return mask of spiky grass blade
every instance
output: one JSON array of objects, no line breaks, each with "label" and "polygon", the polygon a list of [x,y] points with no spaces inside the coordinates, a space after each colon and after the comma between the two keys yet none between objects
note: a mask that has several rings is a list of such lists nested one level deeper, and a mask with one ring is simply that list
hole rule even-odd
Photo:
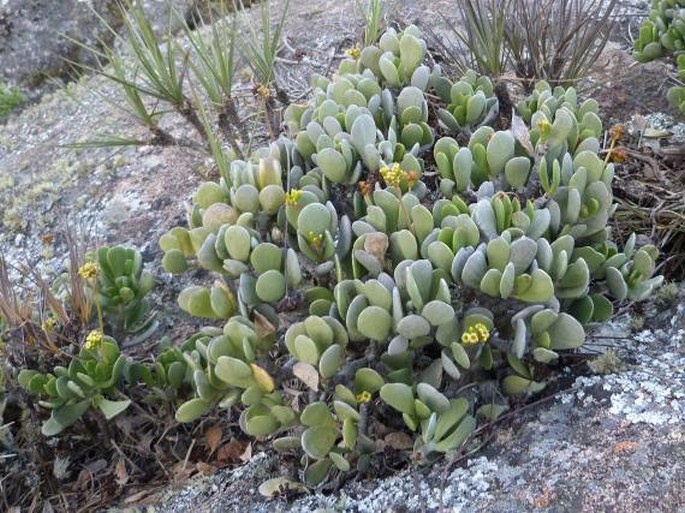
[{"label": "spiky grass blade", "polygon": [[365,10],[360,0],[355,0],[358,9],[364,19],[365,24],[364,33],[364,46],[369,46],[374,44],[378,41],[381,30],[381,21],[383,16],[383,12],[381,0],[370,0],[366,9]]},{"label": "spiky grass blade", "polygon": [[[263,84],[269,84],[275,80],[275,74],[274,67],[280,43],[281,34],[287,17],[290,0],[286,1],[281,15],[275,27],[271,29],[271,13],[269,1],[267,0],[260,5],[260,19],[261,31],[259,32],[251,25],[247,23],[245,37],[241,40],[240,45],[241,52],[259,81]],[[238,9],[245,16],[246,10],[242,0],[240,0]]]},{"label": "spiky grass blade", "polygon": [[192,48],[195,59],[189,61],[193,76],[200,84],[209,99],[217,108],[221,108],[225,101],[232,96],[232,90],[235,73],[235,56],[237,25],[237,16],[232,15],[230,20],[216,20],[210,12],[211,17],[207,25],[201,17],[200,24],[207,27],[210,32],[209,38],[202,37],[199,30],[192,30],[185,20],[179,15],[183,30]]}]

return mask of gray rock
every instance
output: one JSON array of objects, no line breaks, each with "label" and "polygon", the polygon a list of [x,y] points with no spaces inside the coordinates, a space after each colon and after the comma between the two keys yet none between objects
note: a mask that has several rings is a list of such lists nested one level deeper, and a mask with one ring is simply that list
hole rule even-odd
[{"label": "gray rock", "polygon": [[[54,79],[61,80],[69,77],[73,71],[67,60],[89,65],[94,64],[92,55],[80,45],[95,46],[102,37],[106,40],[111,36],[95,14],[99,13],[108,23],[117,28],[121,26],[121,18],[116,2],[109,0],[0,0],[0,83],[8,83],[20,88],[28,99],[35,100],[44,93],[55,88]],[[144,0],[143,5],[155,29],[161,33],[169,18],[169,6],[186,15],[195,0]]]}]

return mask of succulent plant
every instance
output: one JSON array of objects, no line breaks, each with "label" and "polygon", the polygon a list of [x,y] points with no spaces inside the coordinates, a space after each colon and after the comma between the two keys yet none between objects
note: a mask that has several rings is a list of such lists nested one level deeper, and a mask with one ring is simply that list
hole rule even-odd
[{"label": "succulent plant", "polygon": [[160,343],[160,353],[156,356],[153,364],[149,365],[134,361],[125,367],[123,375],[128,383],[134,383],[141,382],[151,389],[147,399],[151,402],[176,402],[186,396],[192,385],[192,371],[185,358],[184,354],[194,342],[191,338],[179,347],[171,346],[167,338]]},{"label": "succulent plant", "polygon": [[435,91],[447,106],[438,110],[438,118],[449,131],[454,134],[463,133],[470,136],[474,128],[491,124],[497,117],[499,113],[499,104],[494,92],[493,84],[487,76],[478,76],[473,70],[469,70],[460,80],[455,83],[444,77],[434,78],[432,84]]},{"label": "succulent plant", "polygon": [[130,399],[107,399],[115,394],[125,368],[128,364],[126,357],[120,353],[118,345],[114,339],[103,335],[100,331],[94,330],[88,336],[78,355],[70,360],[68,367],[55,366],[51,373],[41,373],[35,370],[25,369],[21,370],[17,378],[20,385],[30,393],[40,395],[46,398],[39,401],[39,405],[51,410],[51,416],[43,424],[41,430],[45,436],[55,436],[79,420],[82,415],[92,408],[97,409],[108,420],[123,412],[130,404]]},{"label": "succulent plant", "polygon": [[[191,314],[228,321],[223,330],[208,327],[179,348],[186,366],[170,351],[168,369],[161,364],[156,384],[179,380],[195,392],[176,410],[179,420],[194,420],[217,405],[240,410],[240,427],[251,436],[278,436],[272,444],[279,451],[300,453],[306,483],[315,487],[336,473],[367,469],[376,448],[368,418],[391,409],[401,412],[406,429],[416,433],[413,450],[420,461],[460,448],[475,429],[477,416],[493,419],[507,407],[505,397],[538,393],[545,385],[541,368],[561,360],[563,352],[583,345],[586,325],[610,318],[614,301],[645,299],[663,280],[654,276],[657,251],[652,245],[636,248],[633,236],[622,249],[612,242],[607,224],[616,207],[612,196],[613,165],[598,157],[603,130],[596,100],[578,102],[576,90],[540,83],[517,107],[510,130],[494,130],[499,107],[490,80],[470,72],[455,83],[422,63],[427,48],[415,26],[398,33],[390,28],[377,43],[362,50],[358,58],[344,59],[334,77],[313,76],[311,101],[287,107],[284,117],[289,134],[244,161],[235,161],[220,182],[199,187],[186,229],[176,227],[161,239],[166,269],[176,272],[196,265],[221,275],[211,288],[194,286],[182,292],[178,302]],[[309,281],[303,291],[309,313],[290,319],[282,347],[274,345],[279,308],[291,308],[289,290]],[[459,396],[455,390],[495,378],[503,394],[497,405]],[[455,136],[434,140],[435,127],[429,124],[427,93],[443,101],[438,120]],[[438,191],[428,190],[424,152],[432,151],[440,182]],[[304,385],[295,398],[283,382],[295,378]],[[268,188],[273,207],[259,199]],[[270,350],[285,358],[273,365]]]},{"label": "succulent plant", "polygon": [[[239,403],[256,408],[252,413],[260,409],[282,406],[279,394],[274,391],[274,380],[265,369],[260,366],[258,361],[272,348],[275,341],[275,328],[264,319],[258,317],[258,322],[254,323],[240,316],[234,316],[224,325],[223,329],[207,328],[187,340],[182,347],[185,359],[192,376],[192,385],[196,395],[179,406],[175,417],[181,422],[190,422],[200,417],[216,405],[227,408]],[[259,419],[249,423],[250,429],[256,431],[265,429],[267,425],[272,425],[275,417],[285,421],[287,413],[275,408],[278,413],[274,418]],[[280,417],[281,412],[286,416]]]},{"label": "succulent plant", "polygon": [[[667,92],[667,98],[671,104],[678,108],[683,113],[685,113],[685,87],[681,86],[672,86]],[[681,81],[685,80],[685,54],[681,54],[676,57],[676,62],[678,70],[678,77]]]},{"label": "succulent plant", "polygon": [[359,68],[364,69],[369,69],[390,88],[398,88],[408,83],[421,85],[427,81],[427,72],[420,66],[426,54],[426,43],[421,37],[419,29],[411,24],[399,33],[390,28],[382,35],[377,46],[373,45],[367,47],[362,50],[359,61]]},{"label": "succulent plant", "polygon": [[343,325],[336,319],[330,316],[309,316],[302,322],[292,324],[285,333],[285,344],[290,354],[298,361],[316,368],[322,379],[328,379],[337,374],[344,362],[344,353],[348,340],[348,335]]},{"label": "succulent plant", "polygon": [[419,383],[416,388],[416,394],[409,385],[402,383],[387,383],[380,390],[380,397],[390,406],[400,412],[406,425],[413,431],[421,427],[420,447],[424,457],[434,452],[442,453],[458,449],[473,431],[476,426],[475,418],[467,414],[469,407],[468,401],[463,398],[450,400],[428,383]]},{"label": "succulent plant", "polygon": [[314,201],[308,202],[304,201],[305,193],[297,190],[299,194],[295,204],[286,208],[286,214],[291,225],[295,228],[297,236],[297,246],[303,254],[315,263],[319,264],[332,259],[336,254],[338,258],[344,258],[349,252],[352,240],[352,231],[348,217],[343,215],[340,219],[332,203],[328,201],[325,205]]},{"label": "succulent plant", "polygon": [[[638,36],[635,40],[633,56],[636,60],[643,63],[664,57],[673,57],[677,68],[680,80],[685,79],[685,57],[682,53],[685,49],[685,4],[680,0],[653,0],[648,18],[641,25]],[[680,112],[685,112],[685,89],[679,84],[668,89],[666,97]]]},{"label": "succulent plant", "polygon": [[99,248],[95,256],[97,268],[96,283],[96,291],[99,303],[105,314],[107,321],[114,325],[116,333],[133,332],[142,329],[147,323],[146,316],[149,310],[149,305],[146,297],[155,285],[155,279],[151,274],[143,269],[142,255],[136,249],[120,246]]},{"label": "succulent plant", "polygon": [[217,280],[211,288],[199,286],[191,286],[186,288],[179,294],[178,301],[179,306],[185,311],[191,315],[198,317],[213,319],[226,319],[231,317],[236,314],[238,310],[237,302],[234,291],[222,281]]},{"label": "succulent plant", "polygon": [[640,62],[647,62],[675,52],[685,50],[685,16],[682,11],[685,5],[681,0],[654,0],[647,20],[643,22],[637,38],[634,42],[634,50],[633,57]]}]

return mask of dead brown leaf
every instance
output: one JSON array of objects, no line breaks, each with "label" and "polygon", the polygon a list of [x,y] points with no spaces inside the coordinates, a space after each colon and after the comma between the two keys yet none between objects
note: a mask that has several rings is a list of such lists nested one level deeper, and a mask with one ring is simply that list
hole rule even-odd
[{"label": "dead brown leaf", "polygon": [[535,157],[535,150],[532,145],[528,128],[522,118],[516,115],[515,110],[512,115],[512,132],[515,138],[531,157]]},{"label": "dead brown leaf", "polygon": [[[291,397],[290,404],[294,411],[299,413],[301,410],[301,402],[304,391],[300,390],[284,385],[283,390],[285,394]],[[300,381],[295,380],[291,381],[297,381],[298,386]]]},{"label": "dead brown leaf", "polygon": [[196,463],[196,468],[199,473],[204,476],[208,476],[213,474],[217,471],[217,467],[213,465],[200,461]]},{"label": "dead brown leaf", "polygon": [[85,490],[93,479],[93,477],[101,473],[108,465],[107,461],[103,459],[99,459],[87,463],[80,472],[76,481],[74,482],[73,487],[76,490]]},{"label": "dead brown leaf", "polygon": [[617,443],[614,447],[614,452],[617,453],[623,452],[634,448],[639,445],[639,443],[634,441],[624,441]]},{"label": "dead brown leaf", "polygon": [[221,427],[215,425],[208,428],[205,433],[205,437],[206,443],[209,449],[209,455],[212,455],[216,451],[220,444],[222,440],[223,436],[223,432]]},{"label": "dead brown leaf", "polygon": [[383,233],[369,233],[364,240],[364,250],[376,258],[380,262],[385,262],[385,255],[389,246],[389,240],[387,235]]},{"label": "dead brown leaf", "polygon": [[532,503],[535,508],[542,508],[546,509],[550,507],[551,503],[557,498],[557,495],[551,490],[549,486],[544,485],[542,495],[534,499],[533,499]]},{"label": "dead brown leaf", "polygon": [[248,462],[252,457],[252,444],[248,443],[243,453],[239,457],[242,462]]},{"label": "dead brown leaf", "polygon": [[138,491],[127,496],[124,500],[124,504],[142,503],[144,502],[148,504],[155,501],[153,500],[149,500],[155,498],[159,495],[159,491],[154,489],[146,489],[148,488]]},{"label": "dead brown leaf", "polygon": [[230,463],[236,463],[241,461],[241,457],[245,452],[247,448],[247,443],[234,438],[227,443],[221,446],[216,453],[216,460],[219,464]]},{"label": "dead brown leaf", "polygon": [[115,471],[116,481],[118,485],[123,487],[129,480],[129,476],[127,471],[125,462],[123,458],[119,458],[115,466]]},{"label": "dead brown leaf", "polygon": [[190,464],[187,464],[183,461],[178,461],[172,468],[173,482],[180,483],[186,481],[194,471],[194,465]]},{"label": "dead brown leaf", "polygon": [[376,419],[372,418],[371,421],[373,431],[377,436],[378,438],[382,438],[391,433],[392,429]]},{"label": "dead brown leaf", "polygon": [[262,340],[272,335],[277,329],[270,323],[266,317],[258,313],[259,312],[254,312],[254,319],[256,334],[258,340]]},{"label": "dead brown leaf", "polygon": [[319,374],[315,367],[310,364],[302,362],[297,362],[293,367],[293,374],[298,378],[308,387],[313,390],[318,390],[319,386]]}]

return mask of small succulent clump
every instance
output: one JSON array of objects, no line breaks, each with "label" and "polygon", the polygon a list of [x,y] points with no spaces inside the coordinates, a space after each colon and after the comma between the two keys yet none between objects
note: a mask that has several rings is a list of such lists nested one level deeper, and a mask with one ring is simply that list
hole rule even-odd
[{"label": "small succulent clump", "polygon": [[[151,325],[147,318],[148,308],[147,296],[155,282],[151,274],[144,270],[140,251],[123,246],[103,247],[91,254],[87,254],[85,263],[71,262],[71,271],[61,275],[43,290],[51,309],[40,325],[50,351],[41,357],[52,367],[48,372],[40,372],[34,369],[22,369],[17,376],[18,383],[30,393],[44,397],[38,404],[51,411],[51,416],[42,424],[42,432],[48,436],[56,435],[76,422],[90,410],[97,411],[108,420],[125,411],[132,402],[124,393],[128,387],[135,387],[142,375],[151,374],[146,366],[134,362],[120,351],[119,343],[113,338],[135,333]],[[72,329],[95,327],[79,336],[70,344],[74,337]],[[78,321],[70,319],[66,312],[73,314],[78,309],[82,316]]]},{"label": "small succulent clump", "polygon": [[[633,56],[638,62],[647,62],[660,58],[672,56],[674,58],[679,81],[685,80],[685,54],[681,53],[685,50],[685,2],[681,0],[653,0],[648,19],[641,25],[638,37],[635,41]],[[667,99],[682,112],[685,112],[685,87],[678,85],[668,88]]]},{"label": "small succulent clump", "polygon": [[120,352],[119,347],[115,340],[94,329],[87,336],[78,354],[70,360],[68,367],[55,366],[52,372],[42,374],[36,370],[24,369],[18,375],[18,383],[31,393],[41,395],[46,398],[39,402],[40,405],[51,410],[51,417],[43,423],[42,433],[47,436],[56,435],[79,420],[89,409],[94,408],[100,411],[106,419],[110,419],[126,410],[131,403],[130,399],[114,399],[128,360]]}]

